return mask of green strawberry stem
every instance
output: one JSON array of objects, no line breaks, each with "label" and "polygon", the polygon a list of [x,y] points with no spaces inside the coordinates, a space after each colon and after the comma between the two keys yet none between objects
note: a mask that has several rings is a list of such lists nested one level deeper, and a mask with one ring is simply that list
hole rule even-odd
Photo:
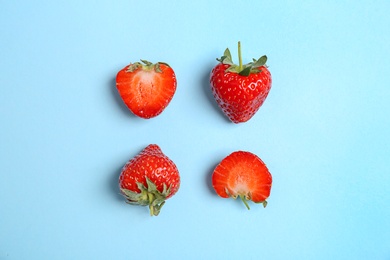
[{"label": "green strawberry stem", "polygon": [[[155,196],[151,193],[146,194],[148,195],[149,205],[150,212],[150,216],[154,216],[155,214],[153,202],[155,200]],[[156,213],[158,214],[157,211]]]},{"label": "green strawberry stem", "polygon": [[238,50],[239,66],[239,71],[241,72],[243,69],[243,65],[241,53],[241,44],[239,40],[238,42]]},{"label": "green strawberry stem", "polygon": [[240,198],[243,202],[247,208],[249,211],[250,209],[250,208],[244,195],[239,195]]},{"label": "green strawberry stem", "polygon": [[165,203],[165,201],[158,200],[157,196],[151,193],[148,193],[149,207],[150,212],[150,216],[158,216],[162,207]]}]

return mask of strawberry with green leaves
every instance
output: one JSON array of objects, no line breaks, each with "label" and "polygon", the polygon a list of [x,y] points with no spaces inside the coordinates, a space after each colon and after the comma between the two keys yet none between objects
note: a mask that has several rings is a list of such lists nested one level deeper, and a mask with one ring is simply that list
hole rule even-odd
[{"label": "strawberry with green leaves", "polygon": [[252,153],[244,151],[237,151],[232,153],[220,162],[215,169],[212,175],[212,186],[218,195],[223,198],[227,198],[231,197],[235,199],[238,197],[242,200],[248,209],[251,209],[246,201],[252,201],[256,203],[261,203],[265,208],[267,204],[266,199],[269,197],[272,184],[272,177],[268,169],[262,160],[256,155]]},{"label": "strawberry with green leaves", "polygon": [[223,56],[219,59],[216,59],[221,62],[214,67],[211,73],[210,80],[212,91],[217,103],[224,113],[232,122],[237,123],[245,122],[252,118],[262,105],[267,97],[272,85],[272,81],[271,74],[266,65],[267,56],[263,56],[258,59],[253,59],[253,61],[247,64],[243,64],[241,56],[241,46],[239,41],[238,44],[239,65],[233,63],[230,51],[226,49]]},{"label": "strawberry with green leaves", "polygon": [[168,105],[172,99],[176,90],[177,83],[175,74],[172,68],[167,63],[159,62],[154,64],[145,60],[141,60],[142,63],[138,62],[128,65],[117,73],[116,80],[116,87],[122,99],[128,108],[137,116],[147,119],[158,116]]},{"label": "strawberry with green leaves", "polygon": [[159,213],[166,200],[173,196],[178,190],[180,186],[180,176],[177,168],[174,162],[163,153],[158,145],[152,144],[148,146],[133,158],[129,160],[123,168],[119,178],[119,186],[122,194],[125,198],[127,203],[145,206],[149,206],[151,216],[157,216]]}]

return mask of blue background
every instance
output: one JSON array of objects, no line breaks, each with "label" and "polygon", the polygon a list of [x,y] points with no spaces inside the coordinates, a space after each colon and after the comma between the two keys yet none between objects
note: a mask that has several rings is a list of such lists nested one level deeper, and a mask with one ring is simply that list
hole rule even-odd
[{"label": "blue background", "polygon": [[[390,174],[389,169],[390,139],[390,96],[389,1],[216,1],[204,0],[175,2],[157,1],[47,1],[2,1],[0,9],[0,259],[200,259],[390,259]],[[243,60],[247,62],[266,53],[273,78],[272,89],[264,105],[249,122],[237,125],[229,122],[216,105],[208,83],[209,73],[227,46],[236,58],[239,39],[242,44]],[[149,217],[147,208],[127,205],[119,194],[117,183],[122,166],[146,146],[154,142],[175,162],[181,173],[182,183],[179,192],[167,202],[158,217]],[[115,74],[126,65],[142,58],[155,62],[166,61],[174,68],[178,82],[176,94],[167,109],[158,117],[147,121],[133,116],[122,103],[115,88]],[[267,208],[252,204],[249,212],[240,201],[219,198],[210,186],[210,174],[221,159],[236,150],[246,150],[257,154],[268,165],[274,181]]]}]

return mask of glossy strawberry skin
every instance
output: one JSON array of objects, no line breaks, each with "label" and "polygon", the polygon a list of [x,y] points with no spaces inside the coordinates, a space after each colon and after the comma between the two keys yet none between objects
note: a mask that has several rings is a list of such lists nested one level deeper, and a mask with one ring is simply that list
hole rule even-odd
[{"label": "glossy strawberry skin", "polygon": [[260,72],[252,73],[248,76],[243,76],[233,72],[225,72],[231,65],[220,63],[214,67],[211,73],[210,81],[214,97],[217,103],[227,117],[234,123],[242,123],[247,121],[252,118],[262,105],[267,97],[272,85],[272,78],[270,73],[266,66],[259,67]]},{"label": "glossy strawberry skin", "polygon": [[212,176],[212,186],[218,195],[223,198],[233,197],[234,198],[241,197],[246,205],[246,200],[250,200],[256,203],[262,203],[266,206],[266,200],[270,195],[272,183],[272,176],[263,161],[256,155],[252,153],[244,151],[236,151],[225,157],[215,169]]},{"label": "glossy strawberry skin", "polygon": [[175,73],[169,65],[165,63],[158,63],[154,64],[148,63],[146,65],[138,63],[134,63],[127,66],[118,72],[116,78],[116,83],[117,89],[122,99],[126,105],[136,116],[147,119],[155,117],[162,113],[171,101],[175,93],[177,84]]},{"label": "glossy strawberry skin", "polygon": [[141,192],[137,185],[137,181],[147,187],[146,177],[150,179],[157,187],[157,189],[162,193],[164,184],[171,189],[167,199],[173,196],[178,190],[180,186],[180,178],[178,170],[174,162],[163,153],[158,145],[152,144],[148,146],[137,155],[126,163],[122,170],[119,180],[119,185],[121,189],[126,189],[135,192]]}]

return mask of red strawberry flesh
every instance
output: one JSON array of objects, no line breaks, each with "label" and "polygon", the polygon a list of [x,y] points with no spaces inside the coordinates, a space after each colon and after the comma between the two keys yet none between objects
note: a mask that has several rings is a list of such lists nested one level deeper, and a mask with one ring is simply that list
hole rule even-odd
[{"label": "red strawberry flesh", "polygon": [[172,69],[165,63],[158,63],[158,69],[156,69],[156,64],[147,65],[138,65],[130,64],[120,71],[118,73],[116,79],[116,85],[120,95],[128,108],[136,115],[143,118],[151,118],[160,114],[169,104],[176,90],[176,78]]},{"label": "red strawberry flesh", "polygon": [[263,161],[253,153],[241,151],[237,151],[224,158],[218,166],[214,170],[212,178],[212,184],[218,195],[224,198],[232,197],[236,199],[239,195],[242,199],[251,200],[256,203],[264,203],[269,196],[272,183],[272,177]]}]

